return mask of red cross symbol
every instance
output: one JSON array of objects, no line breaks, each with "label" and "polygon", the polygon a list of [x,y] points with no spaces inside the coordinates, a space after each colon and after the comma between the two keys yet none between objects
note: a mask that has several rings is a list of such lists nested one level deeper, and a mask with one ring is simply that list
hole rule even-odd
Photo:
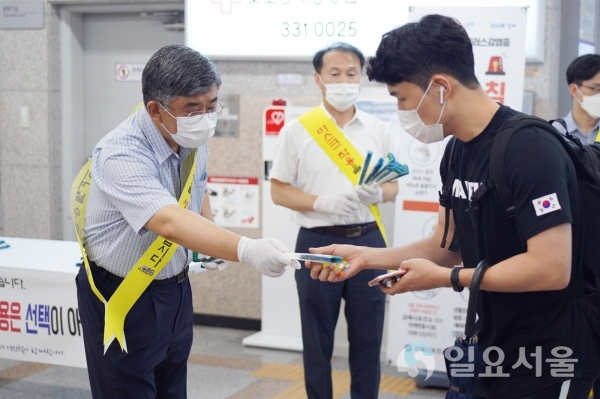
[{"label": "red cross symbol", "polygon": [[221,8],[221,13],[227,13],[227,14],[232,12],[232,5],[235,3],[241,3],[241,0],[212,0],[212,3],[216,3],[220,4]]}]

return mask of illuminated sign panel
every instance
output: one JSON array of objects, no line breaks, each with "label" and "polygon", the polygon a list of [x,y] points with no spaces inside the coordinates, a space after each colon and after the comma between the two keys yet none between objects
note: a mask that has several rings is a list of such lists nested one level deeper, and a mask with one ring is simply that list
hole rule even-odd
[{"label": "illuminated sign panel", "polygon": [[[269,59],[274,60],[309,59],[319,50],[334,42],[340,41],[349,43],[357,47],[367,56],[374,54],[383,34],[408,22],[410,6],[448,7],[448,0],[185,0],[186,28],[186,44],[212,58],[219,59]],[[543,61],[546,6],[544,0],[452,0],[452,6],[489,7],[522,7],[527,16],[526,56],[529,61]]]}]

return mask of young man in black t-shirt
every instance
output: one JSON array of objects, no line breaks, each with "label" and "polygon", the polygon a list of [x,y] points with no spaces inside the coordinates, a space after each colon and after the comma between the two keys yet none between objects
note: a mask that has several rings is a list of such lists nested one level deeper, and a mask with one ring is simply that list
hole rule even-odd
[{"label": "young man in black t-shirt", "polygon": [[[485,94],[475,75],[471,42],[464,28],[455,20],[435,14],[393,30],[384,36],[367,72],[370,79],[387,84],[390,94],[398,99],[399,118],[403,129],[420,141],[430,144],[452,134],[457,139],[454,160],[455,179],[450,204],[449,239],[456,233],[460,249],[454,252],[440,246],[445,224],[445,208],[440,204],[437,228],[432,236],[398,248],[381,249],[336,245],[312,250],[316,253],[342,255],[351,266],[341,278],[319,265],[310,265],[312,278],[333,281],[345,279],[366,268],[385,269],[399,268],[405,272],[402,278],[390,287],[380,287],[385,293],[393,294],[451,286],[451,269],[462,262],[465,268],[457,270],[459,285],[469,287],[475,266],[484,258],[491,264],[482,281],[479,342],[481,350],[496,346],[505,355],[502,372],[510,377],[478,376],[475,388],[476,398],[586,399],[594,379],[600,373],[599,346],[571,293],[582,283],[583,274],[578,257],[580,214],[579,195],[574,166],[555,137],[536,128],[523,128],[509,140],[504,161],[504,175],[514,202],[514,219],[510,218],[494,193],[485,196],[479,208],[482,223],[481,230],[476,233],[470,215],[466,213],[472,193],[489,177],[489,160],[493,140],[503,122],[518,112],[496,103]],[[449,159],[449,145],[440,166],[441,178],[445,183]],[[562,359],[564,364],[573,365],[573,372],[557,372],[557,360]],[[485,249],[485,254],[477,254],[478,239]],[[491,359],[496,363],[496,351],[491,351]]]}]

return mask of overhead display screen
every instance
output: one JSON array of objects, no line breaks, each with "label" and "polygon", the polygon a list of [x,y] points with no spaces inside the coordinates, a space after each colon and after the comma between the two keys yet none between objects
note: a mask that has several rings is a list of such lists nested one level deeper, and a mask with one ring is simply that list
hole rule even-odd
[{"label": "overhead display screen", "polygon": [[528,60],[537,61],[543,60],[543,47],[545,12],[545,0],[447,0],[185,0],[185,37],[187,45],[214,59],[237,59],[304,60],[311,59],[315,52],[335,42],[347,42],[357,47],[367,56],[373,56],[383,34],[407,22],[409,10],[411,6],[455,6],[492,6],[496,7],[511,6],[523,6],[527,16],[526,53]]},{"label": "overhead display screen", "polygon": [[398,6],[402,7],[402,2],[391,0],[186,0],[186,44],[206,55],[214,58],[269,59],[306,59],[312,57],[315,52],[331,43],[340,41],[349,43],[357,47],[367,55],[373,55],[383,34],[403,23],[406,18],[399,18]]}]

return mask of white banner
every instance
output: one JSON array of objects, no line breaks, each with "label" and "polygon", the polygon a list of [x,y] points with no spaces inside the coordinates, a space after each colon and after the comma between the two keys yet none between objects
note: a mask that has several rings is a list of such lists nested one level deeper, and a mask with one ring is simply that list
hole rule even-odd
[{"label": "white banner", "polygon": [[78,367],[86,367],[82,330],[77,303],[75,277],[79,269],[77,264],[81,258],[77,242],[54,241],[11,238],[3,238],[11,247],[0,251],[0,357],[22,361],[28,361]]}]

